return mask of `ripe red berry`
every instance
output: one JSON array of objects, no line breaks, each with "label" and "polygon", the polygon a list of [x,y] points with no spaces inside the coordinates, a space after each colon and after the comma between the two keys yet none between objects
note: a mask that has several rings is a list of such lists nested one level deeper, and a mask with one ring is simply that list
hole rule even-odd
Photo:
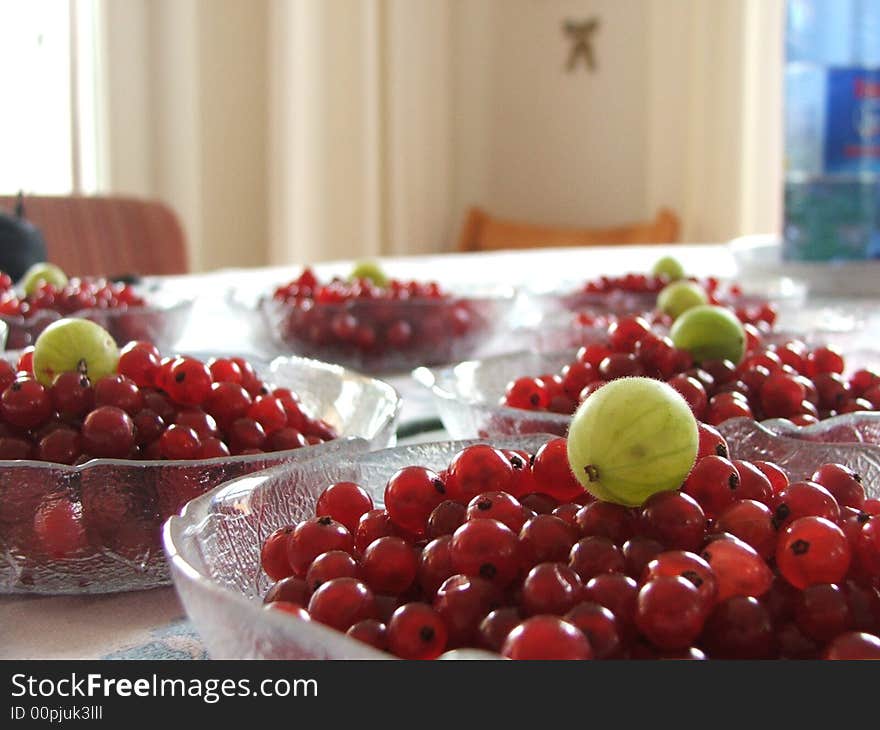
[{"label": "ripe red berry", "polygon": [[822,465],[812,476],[811,480],[828,490],[840,506],[851,507],[857,509],[862,509],[865,501],[865,491],[861,482],[861,478],[855,471],[844,465],[832,463]]},{"label": "ripe red berry", "polygon": [[5,422],[22,429],[34,429],[45,423],[50,417],[52,413],[52,403],[49,393],[44,386],[31,377],[23,377],[15,380],[7,387],[0,398],[0,414]]},{"label": "ripe red berry", "polygon": [[584,633],[570,623],[556,616],[535,616],[521,623],[511,631],[504,643],[501,651],[502,655],[512,659],[551,660],[561,660],[592,659],[593,655],[592,649]]},{"label": "ripe red berry", "polygon": [[427,532],[429,518],[434,509],[447,498],[446,486],[436,473],[426,468],[411,466],[397,471],[387,482],[384,495],[385,508],[392,522],[399,528],[416,536],[424,536]]},{"label": "ripe red berry", "polygon": [[66,372],[59,375],[54,382],[51,389],[52,404],[54,409],[64,418],[77,419],[83,418],[94,406],[94,392],[88,377],[76,372]]},{"label": "ripe red berry", "polygon": [[550,441],[541,446],[536,453],[532,467],[532,473],[537,485],[537,491],[547,494],[562,502],[573,500],[583,494],[585,490],[574,475],[569,464],[567,453],[567,441],[563,438],[557,438]]},{"label": "ripe red berry", "polygon": [[500,591],[491,583],[483,579],[456,574],[449,577],[438,589],[434,598],[433,606],[443,619],[449,631],[448,643],[451,648],[471,644],[475,639],[480,623],[488,613],[502,605],[502,597]]},{"label": "ripe red berry", "polygon": [[700,634],[707,615],[707,608],[696,587],[690,581],[680,577],[661,577],[646,583],[639,592],[635,612],[635,621],[640,631],[657,647],[663,649],[683,649],[691,645]]},{"label": "ripe red berry", "polygon": [[701,557],[693,553],[685,551],[667,551],[660,554],[647,565],[641,579],[641,583],[646,583],[661,577],[680,577],[684,578],[693,584],[707,608],[714,604],[718,590],[716,577],[710,565]]},{"label": "ripe red berry", "polygon": [[113,406],[103,406],[92,411],[85,419],[82,426],[81,433],[83,450],[91,456],[109,458],[127,458],[135,444],[134,424],[131,418],[125,411]]},{"label": "ripe red berry", "polygon": [[652,495],[642,507],[640,524],[644,535],[656,540],[669,549],[698,551],[703,544],[707,522],[705,513],[695,499],[689,495],[679,491],[668,491]]},{"label": "ripe red berry", "polygon": [[449,466],[445,487],[446,487],[447,498],[465,503],[481,493],[493,491],[507,491],[513,479],[513,469],[511,463],[502,452],[487,445],[480,444],[466,448],[455,456]]},{"label": "ripe red berry", "polygon": [[448,631],[441,617],[431,606],[421,603],[410,603],[398,608],[393,614],[388,624],[387,635],[388,649],[394,654],[405,659],[433,659],[442,654],[446,647]]},{"label": "ripe red berry", "polygon": [[360,561],[361,578],[376,594],[393,595],[401,595],[414,583],[419,567],[419,556],[415,549],[399,537],[387,536],[373,541],[365,550]]},{"label": "ripe red berry", "polygon": [[560,563],[542,563],[532,568],[522,582],[520,603],[525,615],[552,614],[561,615],[570,610],[581,598],[582,584],[577,574],[569,567]]},{"label": "ripe red berry", "polygon": [[569,524],[555,516],[544,514],[540,514],[526,521],[519,534],[520,557],[524,566],[529,567],[544,562],[566,562],[573,544],[577,539],[577,532]]},{"label": "ripe red berry", "polygon": [[880,637],[862,632],[850,632],[836,637],[828,646],[824,655],[824,659],[837,660],[880,660]]},{"label": "ripe red berry", "polygon": [[717,582],[717,601],[721,602],[734,595],[741,595],[759,597],[765,594],[771,587],[773,580],[773,573],[757,552],[750,546],[741,540],[732,536],[724,536],[713,540],[704,547],[701,556],[711,567]]},{"label": "ripe red berry", "polygon": [[212,379],[210,371],[206,365],[200,361],[193,358],[179,358],[173,365],[168,374],[168,379],[164,389],[175,402],[185,405],[201,405],[211,393]]},{"label": "ripe red berry", "polygon": [[374,595],[367,586],[355,578],[344,577],[331,580],[323,584],[311,596],[308,607],[308,612],[311,618],[335,629],[345,632],[353,625],[363,620],[375,618],[377,609]]},{"label": "ripe red berry", "polygon": [[355,578],[361,577],[358,565],[348,553],[338,550],[333,550],[320,554],[314,559],[309,567],[305,577],[305,583],[312,594],[322,585],[331,580],[344,577]]},{"label": "ripe red berry", "polygon": [[348,553],[353,552],[354,542],[351,534],[344,526],[328,517],[324,516],[310,519],[299,523],[287,539],[288,559],[294,575],[304,577],[313,560],[322,553],[332,550],[341,550]]},{"label": "ripe red berry", "polygon": [[481,519],[496,519],[514,532],[518,534],[526,519],[526,512],[518,500],[505,492],[489,492],[477,496],[472,499],[466,509],[465,516],[466,520]]},{"label": "ripe red berry", "polygon": [[356,531],[359,521],[362,515],[373,509],[373,502],[371,497],[363,488],[352,482],[338,482],[327,487],[317,499],[315,510],[315,516],[328,516],[345,526],[353,535]]},{"label": "ripe red berry", "polygon": [[626,566],[624,556],[620,549],[609,538],[602,536],[591,536],[582,539],[573,545],[569,554],[568,564],[584,583],[596,575],[604,573],[624,572]]},{"label": "ripe red berry", "polygon": [[850,565],[851,551],[845,535],[837,525],[822,517],[808,516],[796,520],[786,527],[779,537],[776,554],[776,564],[782,576],[792,585],[801,589],[817,583],[837,583],[845,576]]},{"label": "ripe red berry", "polygon": [[738,490],[740,483],[740,477],[733,463],[722,457],[709,455],[698,461],[684,483],[682,490],[696,500],[708,518],[715,518],[738,498]]},{"label": "ripe red berry", "polygon": [[466,522],[456,530],[452,537],[450,548],[452,564],[457,573],[486,580],[500,587],[506,586],[516,577],[519,570],[519,542],[517,534],[501,523],[492,519],[480,519]]},{"label": "ripe red berry", "polygon": [[273,581],[279,581],[293,574],[287,555],[287,541],[294,528],[289,525],[276,530],[263,542],[260,559],[263,570]]}]

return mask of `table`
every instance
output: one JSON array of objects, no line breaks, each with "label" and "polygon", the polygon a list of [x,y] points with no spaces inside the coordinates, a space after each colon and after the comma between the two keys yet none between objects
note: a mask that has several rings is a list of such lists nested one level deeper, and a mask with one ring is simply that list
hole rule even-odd
[{"label": "table", "polygon": [[[206,659],[205,651],[185,616],[172,587],[148,591],[106,596],[0,596],[0,659],[37,658],[143,658]],[[644,246],[627,246],[440,255],[379,259],[382,266],[398,277],[431,278],[467,286],[499,285],[562,288],[596,275],[648,270],[661,253],[671,253],[687,263],[689,274],[730,277],[736,273],[736,263],[725,245]],[[271,353],[248,336],[247,322],[237,304],[297,274],[299,266],[226,270],[164,279],[162,283],[198,296],[194,311],[176,349],[191,353],[224,352],[267,358]],[[862,336],[879,329],[874,302],[834,300],[812,301],[809,306],[794,306],[785,311],[781,323],[797,330],[816,323],[819,316],[825,328]],[[431,415],[430,402],[405,374],[389,379],[405,397],[401,423],[402,427]],[[318,276],[348,273],[352,265],[349,260],[316,265]],[[411,435],[399,443],[441,439],[443,430]]]}]

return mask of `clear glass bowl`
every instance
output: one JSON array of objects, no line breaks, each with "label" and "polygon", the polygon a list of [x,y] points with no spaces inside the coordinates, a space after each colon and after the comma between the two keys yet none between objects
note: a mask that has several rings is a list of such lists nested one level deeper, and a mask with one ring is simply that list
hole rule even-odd
[{"label": "clear glass bowl", "polygon": [[[179,516],[172,517],[165,525],[163,540],[174,583],[189,616],[213,658],[242,659],[378,659],[391,657],[316,622],[304,622],[285,614],[264,611],[261,600],[271,583],[261,569],[259,555],[262,542],[275,529],[312,516],[317,496],[330,482],[352,480],[367,488],[380,504],[385,482],[400,467],[416,464],[442,469],[459,449],[476,441],[456,441],[413,445],[339,459],[322,457],[235,480],[189,503]],[[873,444],[839,444],[798,441],[774,434],[754,421],[740,419],[726,423],[735,458],[759,459],[771,456],[797,479],[809,475],[825,461],[838,461],[859,469],[874,498],[880,481],[880,446]],[[547,434],[492,440],[494,446],[534,451],[551,437]],[[860,415],[843,416],[859,430]],[[821,436],[826,423],[812,428]]]},{"label": "clear glass bowl", "polygon": [[[231,482],[189,503],[179,516],[172,517],[165,525],[163,539],[174,583],[188,614],[213,658],[246,659],[378,659],[391,657],[316,622],[305,622],[262,610],[262,598],[271,583],[260,567],[260,545],[274,529],[313,516],[316,499],[328,484],[349,479],[365,487],[381,506],[385,482],[395,471],[407,465],[418,464],[438,469],[446,466],[454,454],[470,442],[443,442],[413,445],[343,458],[325,457],[292,464]],[[503,447],[536,449],[550,437],[546,435],[522,439],[503,439],[496,442]]]},{"label": "clear glass bowl", "polygon": [[827,463],[842,463],[852,468],[861,476],[868,498],[880,498],[880,413],[858,412],[833,417],[810,426],[798,427],[788,421],[775,419],[758,423],[748,418],[735,418],[722,423],[718,428],[727,440],[732,459],[760,460],[770,461],[786,468],[792,481],[809,479],[818,466]]},{"label": "clear glass bowl", "polygon": [[171,349],[180,337],[190,316],[195,299],[158,285],[149,285],[138,291],[148,303],[143,306],[135,306],[122,309],[109,309],[91,308],[78,311],[71,314],[62,314],[49,310],[42,310],[27,318],[19,316],[0,316],[0,320],[8,326],[9,333],[6,345],[9,349],[18,350],[33,344],[41,332],[53,322],[64,317],[77,317],[91,320],[105,328],[120,346],[134,340],[152,341],[160,350]]},{"label": "clear glass bowl", "polygon": [[508,383],[518,377],[558,372],[565,365],[573,360],[576,350],[551,352],[527,351],[462,362],[456,365],[436,368],[420,367],[413,371],[413,377],[433,394],[436,409],[448,434],[454,439],[540,433],[549,433],[559,436],[566,435],[571,419],[570,415],[508,407],[499,404]]},{"label": "clear glass bowl", "polygon": [[[657,293],[614,290],[607,292],[590,292],[584,290],[584,283],[570,283],[555,290],[524,289],[522,295],[529,303],[533,311],[545,316],[566,312],[586,312],[598,315],[618,316],[651,312],[656,308]],[[806,287],[798,281],[776,275],[756,282],[751,279],[735,282],[721,280],[718,290],[723,293],[734,282],[741,290],[741,294],[725,296],[731,307],[755,307],[771,301],[784,312],[803,303],[806,293]]]},{"label": "clear glass bowl", "polygon": [[[542,352],[540,347],[550,343],[542,342],[532,351],[524,351],[463,362],[456,365],[435,368],[419,367],[412,373],[415,380],[431,391],[439,415],[448,434],[453,438],[466,438],[546,432],[562,436],[566,434],[571,420],[571,415],[539,411],[531,411],[499,405],[509,381],[524,376],[537,376],[547,373],[558,373],[562,367],[574,360],[576,349],[570,349]],[[869,350],[849,350],[844,347],[848,372],[864,367],[880,371],[880,352]],[[605,330],[583,330],[580,344],[605,341]],[[776,333],[766,338],[768,342],[782,342],[795,336],[789,333]],[[820,337],[801,337],[809,344],[820,344],[824,339]]]},{"label": "clear glass bowl", "polygon": [[[279,452],[188,461],[143,461],[96,459],[77,467],[34,461],[2,461],[0,469],[0,593],[107,593],[167,585],[170,579],[160,546],[160,526],[169,516],[177,513],[188,501],[233,478],[285,463],[322,457],[332,461],[349,452],[392,445],[401,402],[395,390],[387,384],[335,366],[301,358],[277,358],[263,375],[265,379],[296,391],[308,413],[323,419],[336,428],[341,438],[323,444]],[[45,553],[33,527],[38,506],[55,499],[69,501],[80,515],[85,534],[85,543],[69,556],[59,559]]]},{"label": "clear glass bowl", "polygon": [[[297,304],[286,303],[264,296],[257,305],[272,339],[281,350],[337,363],[368,373],[404,373],[419,365],[432,365],[455,362],[489,350],[497,336],[505,330],[515,303],[514,289],[501,288],[488,293],[455,294],[449,298],[400,300],[360,299],[338,304],[316,304],[310,300]],[[379,335],[372,337],[360,334],[338,324],[346,321],[350,314],[362,329]],[[397,330],[393,336],[390,328],[397,326]]]}]

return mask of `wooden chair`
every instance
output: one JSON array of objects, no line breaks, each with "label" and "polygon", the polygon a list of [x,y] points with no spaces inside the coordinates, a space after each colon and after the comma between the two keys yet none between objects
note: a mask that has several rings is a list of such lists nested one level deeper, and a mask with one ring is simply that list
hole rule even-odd
[{"label": "wooden chair", "polygon": [[[189,269],[185,235],[177,216],[168,206],[160,202],[123,197],[81,196],[24,196],[24,216],[41,230],[47,246],[49,261],[59,266],[69,275],[100,275],[113,276],[127,274],[153,275],[186,273]],[[15,209],[17,196],[0,196],[0,209],[11,212]]]},{"label": "wooden chair", "polygon": [[627,244],[676,243],[680,230],[680,223],[676,214],[669,209],[661,208],[654,221],[615,227],[587,229],[538,225],[495,218],[479,207],[472,207],[468,212],[457,243],[457,251],[476,251],[546,247],[585,246]]}]

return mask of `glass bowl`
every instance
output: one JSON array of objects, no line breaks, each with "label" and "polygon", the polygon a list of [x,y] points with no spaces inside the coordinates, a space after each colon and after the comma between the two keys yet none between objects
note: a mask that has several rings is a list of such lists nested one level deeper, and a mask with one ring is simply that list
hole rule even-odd
[{"label": "glass bowl", "polygon": [[[353,480],[368,490],[376,503],[381,506],[385,482],[397,470],[405,465],[418,464],[439,469],[445,466],[456,452],[471,442],[440,442],[400,447],[371,453],[350,455],[342,459],[331,456],[295,463],[230,482],[189,503],[179,516],[172,517],[164,527],[163,541],[174,583],[188,614],[213,659],[387,659],[392,657],[315,622],[303,622],[262,610],[262,598],[271,583],[260,567],[260,545],[273,530],[312,516],[318,495],[330,482]],[[502,447],[536,449],[551,437],[546,435],[520,439],[503,439],[496,442]]]},{"label": "glass bowl", "polygon": [[[0,467],[0,593],[107,593],[167,585],[170,579],[160,545],[161,524],[190,500],[230,479],[287,462],[304,461],[319,457],[337,461],[342,454],[393,444],[401,400],[391,386],[336,366],[301,358],[277,358],[262,375],[280,387],[290,388],[299,395],[305,410],[335,426],[341,438],[326,443],[278,452],[187,461],[144,461],[96,459],[76,467],[36,461],[2,461]],[[77,517],[82,532],[69,551],[60,557],[47,553],[35,530],[35,517],[40,506],[56,501]]]},{"label": "glass bowl", "polygon": [[776,235],[762,234],[743,236],[728,242],[728,248],[733,257],[741,277],[756,282],[771,282],[782,276],[789,276],[803,283],[812,296],[849,297],[875,297],[877,292],[877,277],[880,272],[880,261],[868,259],[863,260],[815,261],[785,260],[782,238]]},{"label": "glass bowl", "polygon": [[509,381],[522,376],[557,372],[574,358],[576,349],[553,352],[525,351],[463,362],[452,366],[434,368],[420,367],[412,372],[414,379],[432,392],[438,414],[448,434],[454,439],[522,434],[549,433],[559,436],[566,435],[571,419],[570,415],[541,411],[531,411],[499,405]]},{"label": "glass bowl", "polygon": [[513,288],[499,288],[491,291],[454,294],[448,298],[399,300],[359,299],[337,304],[321,304],[308,300],[296,304],[283,302],[270,297],[262,297],[257,305],[271,338],[281,350],[337,363],[368,373],[405,373],[419,365],[434,365],[459,361],[490,350],[496,337],[505,331],[516,301]]},{"label": "glass bowl", "polygon": [[[420,367],[413,371],[413,378],[432,393],[436,408],[446,430],[451,438],[466,438],[546,432],[561,436],[566,434],[571,420],[571,415],[540,411],[533,411],[499,405],[509,381],[520,377],[556,373],[575,358],[576,348],[543,352],[539,346],[532,350],[500,355],[437,368]],[[845,347],[848,342],[845,337],[841,345],[846,358],[846,373],[865,367],[880,371],[880,351]],[[580,344],[605,341],[605,330],[585,330]],[[781,342],[797,335],[779,332],[765,337],[766,343]],[[800,336],[809,345],[823,344],[824,340],[820,335]]]},{"label": "glass bowl", "polygon": [[190,316],[194,303],[194,297],[184,295],[160,284],[148,284],[137,289],[147,302],[145,306],[134,306],[122,309],[87,308],[70,314],[63,314],[50,310],[40,310],[30,317],[12,316],[0,316],[0,320],[8,326],[9,332],[6,346],[10,349],[21,349],[33,344],[41,332],[53,322],[65,317],[77,317],[91,320],[105,328],[120,346],[134,340],[150,341],[162,350],[172,348],[180,337]]},{"label": "glass bowl", "polygon": [[[521,295],[529,304],[533,321],[566,312],[585,312],[595,315],[618,316],[647,313],[655,310],[658,292],[613,290],[608,292],[585,291],[583,282],[574,284],[570,283],[553,290],[524,289]],[[802,304],[806,295],[806,287],[801,283],[790,278],[777,275],[756,281],[751,279],[740,281],[719,280],[718,292],[727,306],[744,309],[759,307],[768,302],[772,303],[783,313]],[[728,289],[735,284],[740,292],[732,295]],[[698,277],[697,282],[704,282],[706,277]]]},{"label": "glass bowl", "polygon": [[[387,659],[391,656],[321,625],[262,609],[262,598],[271,583],[260,567],[260,545],[273,530],[312,516],[316,499],[328,483],[350,479],[365,487],[380,505],[385,482],[397,469],[414,463],[436,469],[444,468],[455,453],[465,446],[483,441],[454,441],[413,445],[339,459],[322,457],[306,462],[294,463],[227,483],[189,503],[179,516],[172,517],[164,526],[163,540],[174,583],[188,614],[213,659]],[[828,459],[858,468],[875,498],[880,480],[880,446],[872,444],[838,445],[831,443],[799,442],[796,449],[787,437],[777,436],[752,420],[740,419],[727,423],[740,441],[733,443],[735,458],[758,459],[771,455],[796,478],[807,476]],[[552,436],[546,434],[493,440],[494,446],[534,451]],[[851,415],[840,418],[856,422],[861,417]]]}]

